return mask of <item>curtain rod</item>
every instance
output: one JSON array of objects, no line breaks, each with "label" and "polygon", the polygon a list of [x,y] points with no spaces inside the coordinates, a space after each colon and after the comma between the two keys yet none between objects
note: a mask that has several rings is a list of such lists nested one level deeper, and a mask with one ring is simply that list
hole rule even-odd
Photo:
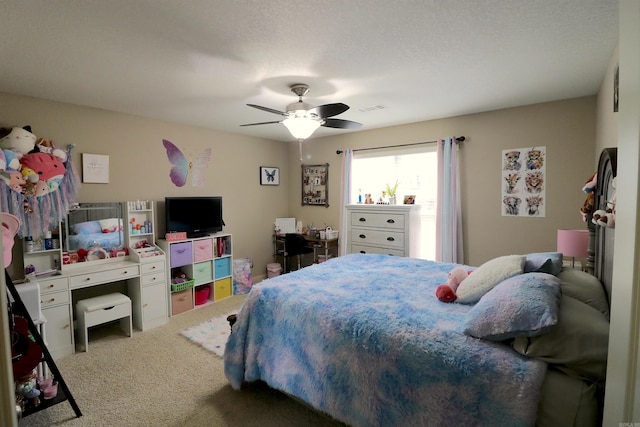
[{"label": "curtain rod", "polygon": [[[373,147],[357,149],[353,149],[352,152],[361,151],[365,151],[378,149],[382,149],[399,147],[419,145],[426,144],[432,144],[438,141],[425,141],[423,142],[411,143],[385,146],[377,147]],[[463,142],[466,138],[463,136],[455,138],[456,142]],[[338,155],[343,153],[343,150],[337,150],[336,153]]]}]

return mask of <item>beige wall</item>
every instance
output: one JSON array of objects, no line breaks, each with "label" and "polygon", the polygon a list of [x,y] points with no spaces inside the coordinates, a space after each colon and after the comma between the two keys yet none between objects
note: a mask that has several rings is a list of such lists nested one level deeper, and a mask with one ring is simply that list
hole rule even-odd
[{"label": "beige wall", "polygon": [[[476,266],[494,257],[508,254],[556,250],[556,229],[561,228],[584,228],[579,211],[586,196],[580,189],[594,171],[596,100],[594,96],[516,108],[346,134],[306,141],[303,146],[303,161],[307,164],[330,163],[329,194],[330,208],[300,205],[301,180],[300,163],[297,143],[289,144],[289,198],[290,214],[306,223],[327,224],[337,229],[339,225],[339,210],[341,158],[335,150],[347,148],[358,148],[429,141],[452,135],[467,137],[460,150],[461,170],[461,187],[463,203],[463,228],[465,239],[465,263]],[[546,218],[502,217],[501,212],[501,153],[503,149],[529,147],[546,145],[547,153]]]},{"label": "beige wall", "polygon": [[[294,216],[305,223],[324,224],[339,228],[340,160],[335,150],[427,141],[450,135],[466,136],[460,151],[466,264],[477,265],[498,255],[536,251],[555,250],[557,228],[583,228],[578,210],[585,199],[581,187],[594,169],[596,97],[588,97],[366,131],[339,135],[303,142],[304,164],[330,163],[329,208],[300,205],[301,177],[298,145],[219,132],[77,106],[0,93],[0,126],[31,125],[36,135],[52,139],[59,145],[75,144],[74,162],[81,169],[80,153],[105,154],[110,155],[110,184],[83,184],[78,197],[80,202],[149,199],[162,202],[165,196],[223,195],[226,231],[234,234],[234,256],[251,258],[254,262],[254,275],[258,281],[265,275],[266,264],[272,261],[271,236],[275,217]],[[514,218],[501,216],[501,151],[506,149],[542,145],[547,147],[546,218]],[[176,188],[167,177],[170,169],[162,143],[163,138],[170,140],[192,157],[206,147],[212,147],[212,159],[206,173],[204,190],[190,186]],[[259,186],[258,171],[260,165],[281,167],[281,186]],[[157,230],[163,230],[163,207],[160,203],[160,223]]]},{"label": "beige wall", "polygon": [[604,148],[615,147],[618,145],[618,113],[613,112],[614,75],[616,66],[618,65],[618,49],[616,49],[612,55],[598,93],[597,102],[596,139],[594,159],[595,159],[594,167],[597,168],[600,154]]},{"label": "beige wall", "polygon": [[[242,136],[164,122],[101,110],[0,93],[0,127],[31,125],[34,135],[51,139],[60,147],[75,143],[73,158],[77,168],[81,171],[81,153],[110,155],[110,184],[83,184],[78,196],[80,202],[151,200],[161,203],[158,210],[160,223],[156,229],[164,235],[164,196],[222,195],[224,206],[225,232],[233,233],[234,257],[251,257],[259,274],[265,271],[267,262],[272,262],[272,249],[271,236],[274,218],[287,216],[289,195],[286,180],[279,186],[264,187],[259,185],[259,166],[277,166],[287,176],[289,166],[286,143]],[[211,160],[205,175],[205,187],[201,189],[188,184],[180,188],[173,185],[168,177],[170,167],[161,139],[169,139],[191,158],[208,146],[212,148]],[[21,247],[16,245],[14,260],[21,262]]]}]

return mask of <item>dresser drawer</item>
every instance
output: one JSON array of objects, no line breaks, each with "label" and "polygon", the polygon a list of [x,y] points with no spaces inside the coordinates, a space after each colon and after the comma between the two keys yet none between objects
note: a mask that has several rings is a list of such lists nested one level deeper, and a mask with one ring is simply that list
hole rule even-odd
[{"label": "dresser drawer", "polygon": [[369,227],[393,229],[404,230],[405,224],[405,218],[404,214],[389,213],[381,212],[376,213],[372,212],[351,212],[350,219],[352,227]]},{"label": "dresser drawer", "polygon": [[370,246],[354,244],[350,246],[350,253],[375,254],[383,254],[402,257],[405,256],[405,251],[402,249],[389,248],[385,248],[378,246]]},{"label": "dresser drawer", "polygon": [[68,285],[68,277],[57,277],[59,278],[51,277],[46,277],[38,280],[39,285],[41,294],[53,292],[57,292],[63,290],[68,290],[69,286]]},{"label": "dresser drawer", "polygon": [[48,307],[55,306],[62,304],[68,304],[70,300],[68,289],[63,291],[49,293],[41,295],[41,308],[44,309]]},{"label": "dresser drawer", "polygon": [[200,284],[212,282],[213,278],[213,267],[211,261],[199,262],[201,263],[194,264],[193,269],[193,277],[195,281],[196,286]]},{"label": "dresser drawer", "polygon": [[136,263],[131,265],[111,270],[107,270],[84,274],[70,277],[70,287],[75,288],[96,285],[94,284],[108,283],[133,277],[139,276],[139,267]]},{"label": "dresser drawer", "polygon": [[394,248],[405,248],[405,236],[404,232],[356,228],[351,229],[351,240],[352,244],[364,244],[364,243],[372,245]]},{"label": "dresser drawer", "polygon": [[158,272],[150,274],[143,275],[142,278],[142,285],[145,286],[166,282],[166,275],[164,271],[158,271]]},{"label": "dresser drawer", "polygon": [[194,262],[200,262],[213,259],[213,240],[211,239],[193,240],[193,250]]},{"label": "dresser drawer", "polygon": [[152,262],[148,263],[142,263],[140,267],[141,271],[141,274],[145,274],[159,272],[164,272],[166,268],[164,257],[162,257],[162,260]]},{"label": "dresser drawer", "polygon": [[192,263],[192,242],[182,242],[180,243],[171,244],[170,249],[171,268],[179,267],[187,265]]}]

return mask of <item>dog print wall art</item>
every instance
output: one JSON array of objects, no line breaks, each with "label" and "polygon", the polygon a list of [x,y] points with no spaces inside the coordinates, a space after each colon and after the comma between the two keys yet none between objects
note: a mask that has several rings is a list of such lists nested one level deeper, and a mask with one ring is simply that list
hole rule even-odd
[{"label": "dog print wall art", "polygon": [[546,146],[503,150],[501,159],[502,171],[501,175],[502,181],[501,211],[503,216],[532,217],[545,217],[546,155]]}]

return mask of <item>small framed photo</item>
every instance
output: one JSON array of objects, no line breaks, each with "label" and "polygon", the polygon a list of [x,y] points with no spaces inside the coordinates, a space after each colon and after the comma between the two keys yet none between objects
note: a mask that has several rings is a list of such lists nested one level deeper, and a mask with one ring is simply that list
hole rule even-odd
[{"label": "small framed photo", "polygon": [[280,176],[278,167],[260,167],[260,185],[279,185]]},{"label": "small framed photo", "polygon": [[404,204],[407,205],[407,204],[411,205],[415,204],[415,200],[416,196],[414,195],[405,195],[404,198]]}]

